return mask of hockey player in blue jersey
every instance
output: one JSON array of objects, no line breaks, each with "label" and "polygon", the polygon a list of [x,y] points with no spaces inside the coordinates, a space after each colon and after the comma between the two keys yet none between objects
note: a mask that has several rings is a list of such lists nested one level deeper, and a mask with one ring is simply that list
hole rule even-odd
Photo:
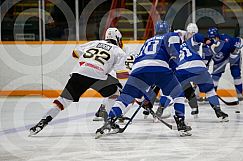
[{"label": "hockey player in blue jersey", "polygon": [[[188,101],[188,103],[192,110],[191,113],[192,115],[197,116],[198,112],[199,112],[198,107],[197,98],[195,94],[195,87],[192,87],[195,85],[192,85],[189,81],[188,84],[183,87],[185,95]],[[189,23],[186,28],[186,31],[182,30],[176,30],[173,32],[179,33],[179,34],[181,38],[181,43],[183,43],[189,39],[192,40],[194,39],[190,39],[191,37],[197,33],[198,33],[198,28],[196,24],[194,23]],[[166,109],[168,105],[169,105],[171,101],[168,97],[164,96],[163,95],[161,99],[160,100],[160,104],[163,106],[159,106],[156,112],[157,116],[162,116],[164,109]],[[193,48],[194,52],[200,53],[201,52],[200,50],[201,46],[197,45],[192,45],[194,46],[190,46]],[[156,123],[156,118],[155,121]]]},{"label": "hockey player in blue jersey", "polygon": [[218,29],[214,27],[212,27],[208,29],[208,37],[214,41],[215,42],[214,46],[212,50],[214,54],[212,57],[213,63],[214,63],[212,75],[214,82],[215,89],[217,89],[218,83],[222,75],[225,71],[225,68],[228,63],[230,63],[230,68],[231,74],[234,80],[234,83],[237,94],[239,100],[243,101],[242,90],[241,69],[241,49],[243,45],[242,39],[240,38],[231,37],[231,36],[224,34],[219,34]]},{"label": "hockey player in blue jersey", "polygon": [[205,39],[201,34],[197,33],[196,33],[189,39],[184,43],[181,46],[181,52],[179,60],[178,66],[176,69],[176,75],[181,84],[184,89],[185,90],[190,82],[192,82],[196,84],[199,88],[200,92],[206,93],[206,95],[208,99],[210,104],[214,110],[216,114],[217,117],[221,119],[221,121],[228,121],[228,115],[223,112],[220,108],[220,106],[218,98],[214,89],[214,86],[213,81],[210,74],[209,75],[208,69],[203,61],[201,56],[198,53],[198,49],[201,43],[206,43],[210,44],[212,42],[210,41]]},{"label": "hockey player in blue jersey", "polygon": [[175,116],[174,117],[177,124],[178,131],[182,132],[186,135],[191,130],[190,126],[186,125],[184,121],[185,117],[184,115],[185,109],[184,101],[185,101],[183,90],[181,86],[173,72],[169,64],[174,64],[173,61],[179,57],[180,43],[180,36],[176,33],[170,32],[170,26],[167,22],[163,21],[158,21],[156,25],[159,25],[161,30],[153,37],[147,40],[142,47],[139,54],[137,55],[130,75],[121,93],[116,102],[109,113],[109,117],[108,122],[105,123],[103,127],[102,127],[96,131],[96,136],[98,137],[104,134],[104,129],[111,129],[116,130],[118,126],[114,123],[113,119],[122,115],[124,109],[136,98],[140,98],[145,95],[146,99],[152,101],[153,98],[148,93],[153,85],[158,86],[162,90],[164,94],[172,97],[174,101]]}]

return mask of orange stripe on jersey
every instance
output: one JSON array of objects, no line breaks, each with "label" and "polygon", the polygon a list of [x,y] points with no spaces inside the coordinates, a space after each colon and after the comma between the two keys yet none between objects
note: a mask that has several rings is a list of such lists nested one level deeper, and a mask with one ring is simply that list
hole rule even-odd
[{"label": "orange stripe on jersey", "polygon": [[79,54],[78,53],[76,50],[73,50],[72,55],[74,58],[79,58]]}]

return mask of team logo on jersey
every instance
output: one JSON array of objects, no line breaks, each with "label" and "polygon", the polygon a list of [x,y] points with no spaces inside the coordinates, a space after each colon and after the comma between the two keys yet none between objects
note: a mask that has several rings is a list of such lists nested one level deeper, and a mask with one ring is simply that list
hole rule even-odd
[{"label": "team logo on jersey", "polygon": [[79,62],[80,66],[84,66],[88,67],[93,68],[100,71],[104,71],[105,70],[100,67],[96,65],[90,63],[84,62]]},{"label": "team logo on jersey", "polygon": [[224,57],[223,53],[222,52],[218,52],[220,53],[215,54],[214,60],[217,61],[219,61],[223,59]]},{"label": "team logo on jersey", "polygon": [[86,63],[84,62],[79,62],[80,66],[81,66]]}]

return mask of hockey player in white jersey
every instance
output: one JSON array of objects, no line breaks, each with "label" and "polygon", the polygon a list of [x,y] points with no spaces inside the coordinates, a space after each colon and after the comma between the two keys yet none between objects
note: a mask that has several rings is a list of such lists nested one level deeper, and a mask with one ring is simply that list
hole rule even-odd
[{"label": "hockey player in white jersey", "polygon": [[[133,54],[129,54],[131,55],[128,55],[123,69],[116,72],[112,71],[110,74],[116,78],[117,78],[123,87],[128,77],[134,61],[135,60],[135,56]],[[108,98],[104,98],[101,105],[100,106],[98,110],[95,114],[95,118],[94,116],[93,121],[106,121],[105,119],[108,114],[107,111],[110,111],[111,107],[114,105],[115,101],[115,99],[107,97]],[[127,119],[129,118],[123,116],[119,118],[119,121],[123,122],[126,118]],[[133,104],[130,104],[129,107],[130,108]],[[127,53],[129,53],[126,50],[124,51]]]},{"label": "hockey player in white jersey", "polygon": [[78,102],[80,97],[87,89],[92,88],[98,92],[104,97],[111,97],[116,98],[119,94],[119,88],[121,88],[121,85],[117,79],[108,74],[113,70],[117,70],[121,68],[125,61],[126,57],[126,53],[121,49],[122,45],[122,36],[120,32],[117,28],[108,28],[106,32],[106,39],[104,40],[91,41],[85,44],[78,46],[73,52],[74,55],[80,55],[78,62],[71,73],[71,77],[65,87],[61,94],[58,98],[54,100],[52,105],[48,109],[38,124],[30,128],[30,135],[34,135],[41,131],[58,113],[66,108],[73,102]]},{"label": "hockey player in white jersey", "polygon": [[198,28],[196,24],[194,23],[189,23],[186,28],[186,30],[180,30],[180,29],[173,31],[177,33],[178,33],[181,39],[182,43],[190,38],[196,33],[198,33]]}]

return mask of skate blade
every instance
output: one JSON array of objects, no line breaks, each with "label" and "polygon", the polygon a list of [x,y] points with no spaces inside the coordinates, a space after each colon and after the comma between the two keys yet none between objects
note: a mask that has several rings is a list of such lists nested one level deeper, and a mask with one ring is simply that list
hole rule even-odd
[{"label": "skate blade", "polygon": [[191,136],[192,134],[187,131],[179,131],[179,135],[182,137]]},{"label": "skate blade", "polygon": [[227,117],[223,118],[220,118],[220,122],[229,122],[229,118]]},{"label": "skate blade", "polygon": [[27,136],[30,137],[35,135],[39,132],[30,131],[30,134]]},{"label": "skate blade", "polygon": [[98,139],[102,137],[111,135],[119,133],[119,129],[114,129],[110,131],[106,129],[106,130],[103,131],[103,135],[101,132],[97,132],[95,138],[96,139]]},{"label": "skate blade", "polygon": [[144,115],[144,119],[147,119],[148,117],[148,115]]},{"label": "skate blade", "polygon": [[96,132],[95,139],[98,139],[108,134],[109,132],[109,130],[105,129],[101,132],[102,131]]},{"label": "skate blade", "polygon": [[172,126],[172,130],[178,130],[177,126]]},{"label": "skate blade", "polygon": [[153,121],[154,123],[158,123],[160,121],[156,118],[154,118]]},{"label": "skate blade", "polygon": [[98,139],[100,138],[105,134],[101,134],[100,132],[97,132],[95,136],[95,139]]},{"label": "skate blade", "polygon": [[194,119],[198,119],[199,117],[199,115],[197,114],[195,114],[193,115]]},{"label": "skate blade", "polygon": [[100,117],[96,117],[92,119],[94,120],[92,121],[104,121],[104,118]]}]

